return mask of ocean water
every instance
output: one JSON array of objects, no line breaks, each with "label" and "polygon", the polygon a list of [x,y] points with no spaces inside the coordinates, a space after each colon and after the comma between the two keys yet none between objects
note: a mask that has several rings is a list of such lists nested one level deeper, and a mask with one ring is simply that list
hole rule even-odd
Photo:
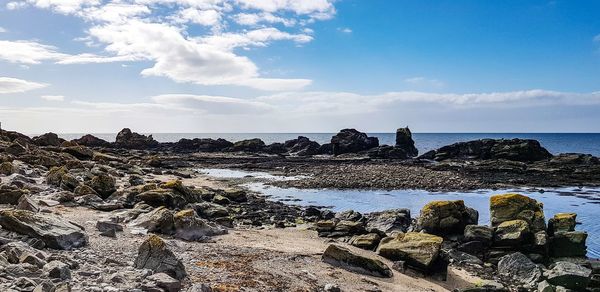
[{"label": "ocean water", "polygon": [[[600,156],[600,133],[481,133],[413,133],[413,138],[421,154],[434,149],[457,142],[488,138],[492,138],[496,139],[503,138],[508,139],[512,138],[533,139],[540,141],[541,144],[553,154],[573,152],[591,154],[596,156]],[[154,133],[153,136],[158,142],[175,142],[182,138],[223,138],[233,142],[246,139],[255,138],[259,138],[268,144],[276,142],[283,142],[287,140],[293,139],[301,135],[309,138],[321,144],[329,142],[334,133]],[[393,145],[395,142],[395,133],[369,133],[370,136],[378,137],[381,144]],[[116,134],[100,134],[92,134],[108,141],[115,141]],[[84,134],[60,134],[61,137],[69,140],[81,137]]]},{"label": "ocean water", "polygon": [[351,209],[359,212],[364,213],[400,208],[410,208],[412,217],[418,216],[421,208],[429,202],[436,200],[463,200],[467,206],[476,209],[479,213],[479,225],[490,225],[489,203],[491,195],[506,193],[518,193],[526,195],[543,203],[546,219],[551,218],[555,213],[572,212],[577,213],[577,225],[576,229],[588,232],[587,244],[589,257],[600,258],[600,218],[597,214],[600,209],[600,188],[585,188],[569,187],[550,189],[545,189],[543,193],[536,190],[526,189],[482,190],[463,192],[432,192],[421,190],[351,190],[282,188],[269,185],[264,181],[295,179],[292,177],[276,176],[261,172],[250,172],[238,170],[216,169],[200,169],[199,172],[216,178],[225,179],[242,178],[250,176],[257,180],[244,184],[248,189],[269,196],[269,200],[280,201],[289,204],[305,206],[325,206],[337,212]]}]

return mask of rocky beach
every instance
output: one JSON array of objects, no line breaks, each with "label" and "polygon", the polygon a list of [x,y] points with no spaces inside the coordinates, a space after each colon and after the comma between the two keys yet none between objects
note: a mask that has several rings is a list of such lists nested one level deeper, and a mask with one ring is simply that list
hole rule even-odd
[{"label": "rocky beach", "polygon": [[163,143],[125,128],[111,142],[89,135],[68,142],[52,133],[31,137],[12,131],[0,130],[0,291],[432,291],[598,291],[600,287],[600,262],[587,257],[587,232],[578,228],[577,208],[566,206],[560,213],[544,213],[543,203],[518,193],[499,193],[489,198],[490,222],[481,222],[479,212],[461,200],[429,201],[417,214],[401,206],[390,206],[389,210],[365,213],[350,210],[335,212],[323,206],[301,206],[274,200],[245,186],[245,179],[219,179],[202,173],[201,169],[237,169],[293,178],[269,182],[273,187],[307,189],[468,191],[486,189],[528,188],[540,191],[558,187],[600,187],[600,160],[592,155],[576,153],[551,154],[538,141],[522,139],[488,139],[459,142],[424,153],[417,151],[409,128],[399,128],[394,145],[380,145],[378,139],[353,129],[344,129],[332,137],[330,143],[321,144],[304,137],[267,145],[258,138],[233,142],[222,139],[182,139],[177,142]]}]

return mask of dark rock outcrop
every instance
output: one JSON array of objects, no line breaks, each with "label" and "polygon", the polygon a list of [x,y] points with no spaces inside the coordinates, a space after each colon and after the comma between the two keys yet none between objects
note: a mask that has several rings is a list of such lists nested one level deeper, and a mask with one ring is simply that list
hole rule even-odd
[{"label": "dark rock outcrop", "polygon": [[322,260],[327,263],[338,266],[350,271],[378,277],[384,277],[388,278],[393,276],[391,269],[383,262],[377,259],[363,256],[353,252],[349,249],[332,244],[326,249],[322,256]]},{"label": "dark rock outcrop", "polygon": [[139,269],[149,269],[157,273],[165,273],[174,278],[180,280],[186,277],[187,273],[183,264],[167,246],[165,242],[159,237],[155,235],[150,235],[150,237],[144,241],[138,250],[138,254],[133,265]]},{"label": "dark rock outcrop", "polygon": [[116,139],[114,146],[118,148],[135,149],[149,149],[157,147],[160,144],[155,140],[153,139],[152,135],[145,136],[131,131],[129,128],[125,128],[117,134]]},{"label": "dark rock outcrop", "polygon": [[379,146],[379,142],[378,138],[374,137],[368,137],[367,134],[358,131],[354,129],[344,129],[331,138],[332,149],[333,155],[338,155],[346,153],[356,153],[368,150],[375,147]]},{"label": "dark rock outcrop", "polygon": [[51,132],[32,138],[33,142],[38,146],[60,146],[65,140],[61,138],[59,138],[57,134]]},{"label": "dark rock outcrop", "polygon": [[78,139],[73,140],[71,141],[79,145],[90,147],[110,147],[111,145],[109,142],[102,139],[89,134],[87,134]]},{"label": "dark rock outcrop", "polygon": [[440,161],[451,159],[466,160],[479,160],[502,159],[525,162],[531,162],[549,159],[553,156],[536,140],[522,139],[484,139],[465,142],[461,142],[445,146],[428,152],[418,158]]},{"label": "dark rock outcrop", "polygon": [[407,157],[416,157],[418,154],[418,150],[415,146],[414,140],[412,138],[412,134],[409,128],[408,127],[402,128],[397,129],[396,134],[395,147],[401,149],[405,153]]},{"label": "dark rock outcrop", "polygon": [[284,146],[288,151],[291,154],[299,156],[307,156],[319,154],[319,150],[320,146],[318,142],[312,141],[308,138],[303,136],[298,136],[298,139],[289,140],[284,143]]},{"label": "dark rock outcrop", "polygon": [[249,139],[236,142],[234,144],[232,147],[228,148],[230,151],[239,152],[250,152],[254,153],[263,151],[266,145],[265,144],[261,139],[255,138],[253,139]]},{"label": "dark rock outcrop", "polygon": [[222,151],[225,149],[234,145],[233,143],[221,138],[218,139],[204,138],[186,139],[184,138],[173,144],[173,150],[180,152],[215,152]]}]

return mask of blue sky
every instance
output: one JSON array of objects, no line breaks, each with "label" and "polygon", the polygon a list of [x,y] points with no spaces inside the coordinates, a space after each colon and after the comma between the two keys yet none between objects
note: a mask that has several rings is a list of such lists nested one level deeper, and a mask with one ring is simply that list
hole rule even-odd
[{"label": "blue sky", "polygon": [[47,132],[114,132],[125,126],[144,132],[329,132],[348,127],[375,132],[392,132],[398,127],[408,125],[416,132],[600,132],[600,15],[600,1],[507,1],[251,0],[1,0],[0,5],[0,119],[5,127],[31,133]]}]

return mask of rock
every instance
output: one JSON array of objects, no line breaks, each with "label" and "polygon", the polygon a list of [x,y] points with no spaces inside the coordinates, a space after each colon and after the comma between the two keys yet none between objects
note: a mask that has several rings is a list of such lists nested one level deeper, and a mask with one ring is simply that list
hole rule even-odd
[{"label": "rock", "polygon": [[591,270],[576,264],[568,262],[562,261],[558,261],[550,270],[546,272],[547,281],[552,285],[561,286],[569,289],[578,290],[584,290],[588,285],[592,272]]},{"label": "rock", "polygon": [[483,262],[477,257],[467,253],[454,249],[453,249],[448,252],[448,256],[452,262],[454,262],[460,264],[482,265],[483,265]]},{"label": "rock", "polygon": [[62,280],[66,280],[71,279],[71,273],[70,269],[68,265],[60,261],[54,260],[44,265],[43,270],[46,275],[51,278],[54,278]]},{"label": "rock", "polygon": [[107,237],[115,238],[116,236],[116,230],[114,229],[106,229],[108,230],[101,231],[99,234],[99,235]]},{"label": "rock", "polygon": [[156,273],[146,278],[149,280],[153,282],[159,287],[164,289],[168,292],[176,292],[181,290],[181,282],[178,280],[173,278],[167,274],[165,273]]},{"label": "rock", "polygon": [[55,186],[60,186],[61,182],[62,182],[63,176],[69,173],[68,169],[66,167],[62,166],[63,167],[52,167],[48,172],[46,175],[46,180],[45,180],[47,184]]},{"label": "rock", "polygon": [[553,257],[582,257],[586,256],[587,252],[586,240],[588,236],[586,232],[576,231],[571,231],[567,232],[563,231],[558,231],[560,232],[555,232],[553,237],[551,237],[550,244],[550,252]]},{"label": "rock", "polygon": [[405,151],[397,147],[386,145],[383,145],[369,149],[367,154],[370,158],[377,159],[405,159],[409,158]]},{"label": "rock", "polygon": [[424,233],[409,232],[407,233],[401,233],[394,237],[389,237],[382,239],[377,249],[377,253],[382,256],[391,260],[401,260],[405,261],[410,265],[414,267],[427,270],[431,268],[434,263],[438,258],[443,240],[441,237]]},{"label": "rock", "polygon": [[213,292],[213,290],[209,285],[205,284],[194,284],[189,288],[188,288],[187,292]]},{"label": "rock", "polygon": [[309,156],[319,154],[319,150],[320,146],[318,142],[312,141],[306,137],[302,136],[298,136],[298,138],[293,140],[289,140],[284,143],[284,147],[290,154],[298,156]]},{"label": "rock", "polygon": [[191,140],[183,138],[181,139],[173,145],[173,149],[178,152],[216,152],[225,150],[225,149],[233,146],[234,144],[226,140],[222,139],[218,139],[202,138],[203,139],[196,138]]},{"label": "rock", "polygon": [[548,230],[551,236],[556,232],[562,231],[567,232],[574,231],[576,224],[576,219],[577,213],[559,213],[554,215],[554,217],[549,220],[548,225]]},{"label": "rock", "polygon": [[469,241],[479,241],[485,243],[490,243],[492,242],[494,230],[490,226],[470,225],[466,225],[464,232],[464,240],[468,242]]},{"label": "rock", "polygon": [[159,237],[155,235],[150,235],[148,239],[145,240],[139,248],[137,256],[134,263],[135,268],[140,269],[149,269],[157,273],[165,273],[174,278],[180,280],[186,277],[186,272],[183,263],[174,255],[172,251],[168,249],[166,243]]},{"label": "rock", "polygon": [[0,163],[0,175],[3,175],[8,176],[16,172],[16,169],[13,163],[6,161],[8,162],[4,162]]},{"label": "rock", "polygon": [[75,157],[80,160],[91,160],[94,156],[94,152],[90,149],[84,146],[72,146],[63,149],[63,152],[73,155]]},{"label": "rock", "polygon": [[46,263],[43,259],[41,259],[35,255],[30,253],[23,253],[19,259],[19,262],[22,263],[26,263],[37,266],[38,268],[42,268]]},{"label": "rock", "polygon": [[359,235],[353,236],[349,241],[351,245],[364,249],[368,250],[372,250],[377,247],[381,239],[380,235],[376,233],[368,233],[370,234]]},{"label": "rock", "polygon": [[96,222],[96,227],[98,231],[102,232],[110,230],[121,231],[123,231],[123,226],[120,224],[116,223],[112,221],[104,220],[100,220]]},{"label": "rock", "polygon": [[325,285],[323,289],[326,292],[342,292],[341,288],[338,285],[329,283]]},{"label": "rock", "polygon": [[353,210],[347,210],[345,211],[339,212],[335,214],[335,218],[340,220],[353,221],[358,221],[362,219],[363,217],[361,213]]},{"label": "rock", "polygon": [[193,205],[194,210],[203,218],[213,218],[224,217],[229,216],[229,212],[228,209],[220,205],[212,203],[206,202],[202,202],[204,203],[197,203]]},{"label": "rock", "polygon": [[131,227],[142,228],[146,229],[150,232],[156,232],[166,234],[172,234],[174,229],[174,220],[173,213],[168,209],[164,207],[159,207],[147,213],[141,214],[133,221],[127,225]]},{"label": "rock", "polygon": [[198,216],[195,211],[191,209],[187,209],[176,213],[173,217],[175,230],[174,236],[188,241],[192,241],[201,240],[209,236],[226,234],[228,231],[216,226],[210,222],[206,221]]},{"label": "rock", "polygon": [[44,281],[37,285],[33,291],[34,292],[51,292],[55,291],[55,286],[49,281]]},{"label": "rock", "polygon": [[1,186],[0,184],[0,204],[4,204],[17,205],[19,202],[20,198],[28,193],[27,191],[21,188],[15,186],[7,185],[2,184]]},{"label": "rock", "polygon": [[546,229],[545,219],[543,211],[543,205],[535,200],[519,194],[506,194],[502,195],[495,195],[490,198],[490,211],[491,223],[493,227],[496,227],[503,222],[519,219],[527,222],[531,232],[535,233],[539,231],[545,231]]},{"label": "rock", "polygon": [[402,150],[406,155],[408,157],[416,157],[418,154],[418,150],[415,146],[414,140],[412,138],[412,134],[409,128],[408,127],[402,128],[397,129],[396,134],[395,147]]},{"label": "rock", "polygon": [[38,146],[60,146],[65,140],[58,137],[58,135],[54,133],[47,133],[42,135],[32,138],[33,142]]},{"label": "rock", "polygon": [[24,210],[29,211],[36,213],[39,212],[40,208],[37,203],[30,198],[29,195],[25,194],[19,198],[18,203],[16,208],[20,210]]},{"label": "rock", "polygon": [[231,201],[236,202],[246,202],[247,200],[247,196],[245,191],[241,189],[233,189],[229,188],[231,189],[226,189],[221,192],[220,194]]},{"label": "rock", "polygon": [[38,213],[22,210],[0,210],[0,224],[4,229],[12,231],[42,240],[47,247],[58,249],[69,249],[81,247],[86,245],[88,241],[88,237],[80,227],[53,215]]},{"label": "rock", "polygon": [[242,140],[242,141],[235,142],[233,146],[229,148],[231,151],[238,152],[249,152],[254,153],[263,151],[266,145],[263,141],[257,138],[253,138],[255,139]]},{"label": "rock", "polygon": [[342,220],[338,222],[335,226],[333,231],[338,235],[336,236],[345,236],[358,234],[362,234],[366,233],[363,222]]},{"label": "rock", "polygon": [[542,277],[542,273],[541,269],[526,256],[520,252],[516,252],[502,257],[498,264],[498,272],[502,275],[509,277],[517,281],[522,284],[527,285],[531,287]]},{"label": "rock", "polygon": [[73,140],[71,141],[79,145],[90,147],[110,147],[110,143],[104,140],[89,134],[87,134],[78,139]]},{"label": "rock", "polygon": [[526,221],[522,220],[513,220],[509,221],[506,221],[497,226],[495,231],[494,238],[494,245],[499,246],[518,246],[524,243],[529,243],[533,241],[533,235]]},{"label": "rock", "polygon": [[388,278],[394,275],[388,266],[379,260],[357,254],[346,248],[331,244],[326,249],[322,256],[323,261],[332,265],[340,267],[353,272],[379,277],[384,277]]},{"label": "rock", "polygon": [[468,160],[477,160],[500,159],[525,162],[531,162],[549,159],[553,156],[535,140],[513,139],[484,139],[465,142],[460,142],[442,147],[424,154],[418,158],[440,161],[449,159]]},{"label": "rock", "polygon": [[181,208],[188,203],[184,197],[180,194],[173,190],[169,189],[156,189],[143,192],[135,196],[135,202],[143,202],[154,207],[166,206],[170,208]]},{"label": "rock", "polygon": [[137,175],[130,175],[129,179],[128,181],[131,186],[135,186],[144,185],[145,183],[144,179],[141,177]]},{"label": "rock", "polygon": [[270,154],[283,154],[288,152],[288,149],[285,148],[283,143],[272,143],[270,144],[265,146],[263,149],[264,152]]},{"label": "rock", "polygon": [[80,196],[91,195],[98,196],[98,194],[94,189],[87,185],[83,184],[81,184],[74,189],[74,193],[76,196]]},{"label": "rock", "polygon": [[454,234],[463,234],[466,225],[478,224],[478,213],[476,210],[466,207],[461,199],[456,201],[433,201],[424,206],[421,210],[421,214],[417,221],[417,230],[423,230],[428,233],[442,236]]},{"label": "rock", "polygon": [[346,153],[356,153],[370,149],[379,146],[378,138],[374,137],[368,137],[367,134],[358,131],[354,129],[344,129],[331,138],[331,142],[334,155],[338,155]]},{"label": "rock", "polygon": [[103,199],[106,199],[111,195],[117,190],[116,185],[116,179],[110,175],[105,173],[101,173],[91,178],[93,179],[89,182],[89,186]]},{"label": "rock", "polygon": [[392,209],[387,211],[369,213],[365,215],[366,221],[366,229],[371,230],[375,229],[381,231],[385,233],[390,233],[394,231],[406,232],[411,223],[411,215],[409,209]]},{"label": "rock", "polygon": [[538,283],[537,290],[537,292],[555,292],[555,288],[549,283],[545,280],[543,281]]},{"label": "rock", "polygon": [[127,128],[125,128],[117,134],[115,144],[114,142],[115,147],[119,148],[134,149],[149,149],[157,147],[159,143],[153,139],[152,135],[145,136],[134,132]]}]

